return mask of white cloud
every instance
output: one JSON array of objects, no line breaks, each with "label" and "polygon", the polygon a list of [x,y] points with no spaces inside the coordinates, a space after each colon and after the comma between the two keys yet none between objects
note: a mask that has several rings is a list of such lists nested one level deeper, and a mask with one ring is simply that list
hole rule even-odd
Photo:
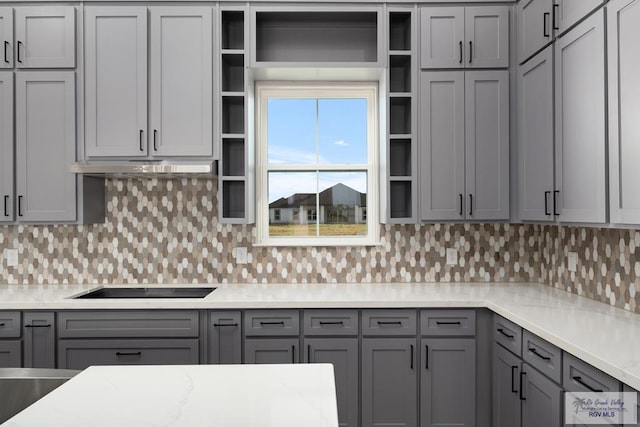
[{"label": "white cloud", "polygon": [[335,141],[335,145],[340,146],[347,146],[350,144],[346,141],[342,140],[337,140],[339,141]]}]

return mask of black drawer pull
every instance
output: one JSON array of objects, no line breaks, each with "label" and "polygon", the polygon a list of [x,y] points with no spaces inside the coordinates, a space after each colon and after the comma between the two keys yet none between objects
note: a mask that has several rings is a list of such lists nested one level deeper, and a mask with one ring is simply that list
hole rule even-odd
[{"label": "black drawer pull", "polygon": [[436,324],[439,325],[461,325],[461,322],[459,321],[436,321]]},{"label": "black drawer pull", "polygon": [[4,327],[5,325],[5,323],[0,323],[0,327]]},{"label": "black drawer pull", "polygon": [[292,354],[292,363],[295,363],[295,345],[293,345],[291,346]]},{"label": "black drawer pull", "polygon": [[116,351],[116,356],[141,356],[142,352],[141,351],[133,352],[122,352],[118,351],[117,353]]},{"label": "black drawer pull", "polygon": [[600,389],[596,389],[587,384],[583,381],[582,380],[581,376],[574,376],[571,378],[579,384],[590,390],[591,392],[595,392],[600,393],[604,391]]},{"label": "black drawer pull", "polygon": [[4,215],[5,217],[9,217],[10,216],[8,210],[9,195],[5,195],[4,198]]},{"label": "black drawer pull", "polygon": [[509,334],[505,332],[503,328],[498,328],[497,331],[507,338],[512,339],[514,338],[514,335]]},{"label": "black drawer pull", "polygon": [[4,41],[4,59],[5,63],[10,63],[9,59],[8,58],[8,48],[10,47],[10,43],[8,41]]},{"label": "black drawer pull", "polygon": [[20,55],[22,43],[23,42],[19,41],[17,43],[17,59],[18,63],[22,63],[21,57]]},{"label": "black drawer pull", "polygon": [[214,323],[213,326],[216,327],[234,327],[238,326],[238,323],[230,323],[226,324],[218,323]]},{"label": "black drawer pull", "polygon": [[544,194],[544,212],[546,216],[551,215],[551,212],[548,211],[548,196],[550,196],[551,192],[552,191],[545,191]]},{"label": "black drawer pull", "polygon": [[410,346],[410,353],[411,351],[410,358],[410,369],[413,370],[414,368],[414,346],[412,343]]},{"label": "black drawer pull", "polygon": [[519,399],[523,401],[526,400],[526,396],[525,398],[523,391],[524,391],[524,382],[523,378],[526,376],[526,372],[521,372],[520,375],[520,388]]},{"label": "black drawer pull", "polygon": [[463,42],[461,41],[459,41],[459,63],[462,64],[463,60]]},{"label": "black drawer pull", "polygon": [[311,356],[311,346],[312,345],[308,344],[307,349],[307,359],[308,363],[312,363]]},{"label": "black drawer pull", "polygon": [[27,328],[48,328],[52,326],[51,324],[35,325],[28,325],[30,324],[24,326]]},{"label": "black drawer pull", "polygon": [[550,13],[549,12],[545,12],[543,15],[543,37],[550,37],[550,36],[548,32],[548,19],[550,15]]},{"label": "black drawer pull", "polygon": [[342,325],[345,323],[342,321],[319,321],[319,323],[321,326],[326,325]]},{"label": "black drawer pull", "polygon": [[544,356],[538,352],[535,348],[529,348],[529,351],[533,354],[542,359],[546,361],[550,361],[551,359],[551,357]]},{"label": "black drawer pull", "polygon": [[402,322],[400,321],[382,321],[378,320],[377,323],[379,325],[402,325]]},{"label": "black drawer pull", "polygon": [[425,365],[425,369],[429,370],[429,349],[428,345],[425,345],[425,360],[426,358]]},{"label": "black drawer pull", "polygon": [[18,197],[18,216],[22,217],[23,216],[22,211],[22,201],[23,197],[24,196],[20,195]]},{"label": "black drawer pull", "polygon": [[144,152],[144,145],[143,140],[144,132],[141,128],[141,130],[139,130],[139,150],[142,152]]},{"label": "black drawer pull", "polygon": [[280,325],[284,326],[284,321],[260,321],[260,325]]},{"label": "black drawer pull", "polygon": [[515,372],[517,371],[518,367],[517,365],[511,367],[511,386],[512,390],[510,390],[514,393],[518,393],[518,391],[515,386]]}]

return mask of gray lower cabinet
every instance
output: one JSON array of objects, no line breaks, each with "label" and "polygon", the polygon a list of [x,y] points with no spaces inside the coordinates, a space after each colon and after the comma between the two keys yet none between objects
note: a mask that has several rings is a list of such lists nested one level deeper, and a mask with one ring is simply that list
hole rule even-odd
[{"label": "gray lower cabinet", "polygon": [[299,362],[299,338],[249,338],[245,340],[244,359],[244,363],[267,364],[280,364],[295,363]]},{"label": "gray lower cabinet", "polygon": [[416,338],[362,338],[362,360],[361,364],[362,376],[362,427],[368,427],[405,426],[409,427],[417,425],[417,375]]},{"label": "gray lower cabinet", "polygon": [[476,361],[475,338],[427,338],[421,340],[421,418],[421,427],[450,426],[475,426],[476,414],[475,407]]},{"label": "gray lower cabinet", "polygon": [[519,379],[521,370],[522,360],[498,344],[494,344],[492,397],[493,407],[493,427],[517,427],[521,425],[521,413],[520,388]]},{"label": "gray lower cabinet", "polygon": [[55,324],[55,312],[25,312],[23,319],[24,355],[23,366],[27,368],[56,368],[56,347]]},{"label": "gray lower cabinet", "polygon": [[199,364],[199,345],[197,339],[89,339],[85,340],[59,340],[58,353],[59,368],[66,369],[83,369],[92,365],[154,365]]},{"label": "gray lower cabinet", "polygon": [[305,355],[304,361],[308,363],[331,363],[334,368],[339,422],[339,426],[358,427],[358,387],[359,379],[358,370],[359,366],[358,347],[358,338],[305,338],[303,343]]},{"label": "gray lower cabinet", "polygon": [[241,316],[240,311],[213,311],[208,313],[208,363],[219,364],[236,364],[242,362],[242,349]]},{"label": "gray lower cabinet", "polygon": [[0,368],[19,367],[21,366],[21,342],[18,340],[0,340]]},{"label": "gray lower cabinet", "polygon": [[522,369],[519,380],[521,389],[522,411],[522,427],[558,427],[562,426],[563,391],[561,387],[535,369],[524,363]]}]

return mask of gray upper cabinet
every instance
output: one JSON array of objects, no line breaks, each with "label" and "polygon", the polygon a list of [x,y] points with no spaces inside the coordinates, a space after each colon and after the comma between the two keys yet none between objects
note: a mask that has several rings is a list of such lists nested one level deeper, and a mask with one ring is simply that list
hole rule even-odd
[{"label": "gray upper cabinet", "polygon": [[0,223],[13,221],[14,217],[14,194],[13,190],[14,186],[14,170],[13,113],[14,115],[13,104],[14,99],[13,92],[14,83],[13,73],[9,72],[0,72],[0,195],[1,199]]},{"label": "gray upper cabinet", "polygon": [[553,9],[553,0],[522,0],[516,4],[516,21],[515,25],[516,29],[517,59],[518,63],[522,63],[553,40],[552,35],[552,26],[551,13]]},{"label": "gray upper cabinet", "polygon": [[627,224],[640,224],[640,193],[637,186],[640,181],[640,169],[636,162],[640,157],[640,145],[637,137],[640,133],[640,101],[640,81],[638,77],[640,70],[640,52],[637,47],[637,43],[640,38],[640,0],[614,0],[607,5],[608,27],[608,49],[609,143],[609,173],[610,219],[612,223]]},{"label": "gray upper cabinet", "polygon": [[485,6],[483,7],[422,7],[421,12],[421,68],[506,68],[509,64],[509,8],[501,6]]},{"label": "gray upper cabinet", "polygon": [[23,330],[24,344],[23,367],[30,368],[56,368],[56,348],[55,325],[55,313],[51,312],[26,312],[24,315]]},{"label": "gray upper cabinet", "polygon": [[17,220],[29,222],[60,221],[76,221],[76,180],[74,175],[69,172],[69,166],[75,159],[76,137],[76,111],[75,72],[71,71],[48,71],[16,73],[16,158]]},{"label": "gray upper cabinet", "polygon": [[147,156],[147,11],[145,7],[134,7],[86,6],[85,11],[85,85],[86,89],[85,110],[85,152],[87,157],[115,157],[119,156],[132,157]]},{"label": "gray upper cabinet", "polygon": [[607,219],[606,159],[605,110],[605,57],[604,34],[604,14],[602,8],[556,41],[555,58],[555,78],[556,86],[555,107],[556,201],[559,220],[565,222],[605,223]]},{"label": "gray upper cabinet", "polygon": [[0,40],[2,51],[2,60],[0,60],[0,68],[13,68],[13,48],[14,44],[13,40],[13,9],[10,7],[0,7]]},{"label": "gray upper cabinet", "polygon": [[75,11],[75,6],[38,6],[36,7],[16,7],[15,12],[15,65],[19,68],[75,68],[75,40],[76,36]]},{"label": "gray upper cabinet", "polygon": [[150,7],[150,101],[149,105],[150,121],[149,137],[151,141],[150,147],[154,155],[163,156],[211,156],[213,149],[212,134],[213,100],[212,49],[212,9],[208,7]]},{"label": "gray upper cabinet", "polygon": [[548,221],[553,219],[554,173],[553,84],[553,47],[549,46],[542,52],[518,68],[518,88],[517,105],[519,170],[518,168],[519,194],[519,212],[521,220],[538,221]]},{"label": "gray upper cabinet", "polygon": [[234,364],[242,362],[242,344],[241,313],[238,311],[211,311],[208,316],[208,363],[219,364]]},{"label": "gray upper cabinet", "polygon": [[421,180],[422,185],[421,214],[423,220],[496,220],[509,218],[509,73],[505,71],[449,72],[422,72],[421,96],[423,123],[427,124],[421,131],[421,159],[423,166]]},{"label": "gray upper cabinet", "polygon": [[560,33],[563,33],[573,25],[592,11],[604,3],[609,0],[555,0],[553,16],[554,22],[553,28]]}]

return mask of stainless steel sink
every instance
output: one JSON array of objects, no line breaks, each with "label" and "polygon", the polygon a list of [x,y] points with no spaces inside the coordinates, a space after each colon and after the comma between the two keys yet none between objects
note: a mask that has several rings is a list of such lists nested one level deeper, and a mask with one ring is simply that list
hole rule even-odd
[{"label": "stainless steel sink", "polygon": [[111,287],[99,288],[84,294],[73,297],[73,299],[118,299],[169,298],[203,298],[215,290],[215,287],[184,287],[151,287],[147,288],[133,287]]}]

